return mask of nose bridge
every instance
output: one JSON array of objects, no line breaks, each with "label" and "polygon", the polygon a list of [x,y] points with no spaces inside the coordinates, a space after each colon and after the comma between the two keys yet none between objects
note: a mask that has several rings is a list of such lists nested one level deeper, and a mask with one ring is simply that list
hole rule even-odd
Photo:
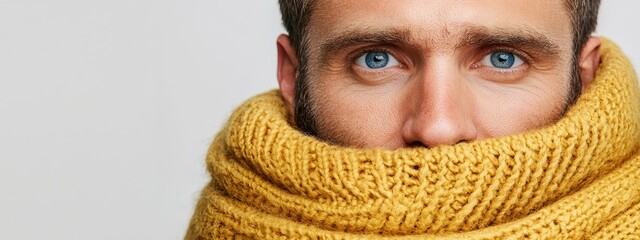
[{"label": "nose bridge", "polygon": [[452,59],[446,56],[439,56],[432,59],[418,76],[416,80],[420,86],[414,90],[419,92],[417,96],[414,113],[407,122],[405,140],[406,144],[414,144],[418,143],[431,147],[445,144],[450,145],[462,141],[472,140],[475,136],[474,127],[468,109],[472,107],[473,102],[467,88],[460,70]]},{"label": "nose bridge", "polygon": [[459,91],[459,85],[458,72],[449,64],[447,59],[441,59],[438,61],[434,61],[426,70],[419,80],[421,86],[420,89],[422,92],[419,106],[422,113],[426,114],[426,117],[441,117],[453,114],[455,113],[449,111],[452,106],[459,105],[456,103],[458,99],[456,96]]},{"label": "nose bridge", "polygon": [[453,61],[444,55],[440,57],[434,57],[432,61],[426,65],[423,72],[419,75],[417,80],[420,86],[417,90],[421,92],[418,102],[416,112],[417,117],[423,121],[430,122],[434,120],[444,120],[454,118],[461,113],[461,108],[463,104],[459,96],[462,92],[462,84],[459,69],[455,67]]}]

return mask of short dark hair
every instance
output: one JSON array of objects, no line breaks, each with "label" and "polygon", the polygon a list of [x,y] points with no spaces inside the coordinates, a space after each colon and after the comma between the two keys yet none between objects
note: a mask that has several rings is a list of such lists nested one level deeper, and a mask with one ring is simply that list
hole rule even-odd
[{"label": "short dark hair", "polygon": [[[316,135],[317,132],[312,109],[310,91],[309,93],[307,78],[308,41],[307,30],[312,13],[317,4],[317,0],[279,0],[280,9],[282,16],[282,22],[289,35],[290,41],[299,61],[299,65],[296,74],[296,78],[294,102],[294,117],[297,127],[304,132],[311,135]],[[582,86],[579,71],[578,58],[581,52],[582,47],[589,38],[591,34],[595,31],[600,3],[600,0],[564,0],[566,10],[568,11],[574,35],[572,43],[573,45],[573,58],[570,89],[565,110],[578,99]]]},{"label": "short dark hair", "polygon": [[295,50],[299,65],[296,71],[296,77],[294,103],[294,120],[296,125],[299,129],[307,134],[315,136],[317,132],[317,128],[310,93],[307,79],[308,73],[308,52],[307,54],[308,44],[307,29],[311,16],[313,10],[316,4],[316,0],[279,0],[280,9],[282,17],[283,24],[289,35],[290,43]]},{"label": "short dark hair", "polygon": [[580,72],[578,60],[583,46],[589,38],[596,28],[599,9],[601,0],[565,0],[565,7],[569,14],[574,35],[573,39],[572,73],[570,91],[565,108],[565,112],[569,106],[574,103],[580,94],[582,87],[582,82],[580,76]]}]

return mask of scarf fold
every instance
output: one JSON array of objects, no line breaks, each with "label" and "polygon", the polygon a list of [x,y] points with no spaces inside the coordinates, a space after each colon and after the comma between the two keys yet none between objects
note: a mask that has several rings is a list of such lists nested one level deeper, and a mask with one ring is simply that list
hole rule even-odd
[{"label": "scarf fold", "polygon": [[332,145],[301,133],[293,127],[279,92],[272,91],[250,99],[233,113],[228,123],[213,141],[206,159],[212,181],[203,189],[185,239],[216,239],[234,236],[252,239],[376,239],[380,238],[459,239],[533,238],[538,239],[619,239],[640,238],[640,156],[637,151],[640,143],[640,97],[636,75],[631,64],[618,47],[604,38],[601,48],[601,64],[592,83],[562,119],[548,127],[508,136],[433,148],[375,149],[358,149]]}]

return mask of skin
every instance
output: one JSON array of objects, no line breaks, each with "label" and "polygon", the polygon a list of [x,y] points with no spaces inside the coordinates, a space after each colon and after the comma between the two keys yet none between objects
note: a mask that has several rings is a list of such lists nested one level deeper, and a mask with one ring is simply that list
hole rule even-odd
[{"label": "skin", "polygon": [[[560,1],[499,0],[495,1],[432,1],[418,0],[392,1],[320,0],[309,23],[308,81],[317,128],[317,138],[339,145],[366,148],[379,147],[391,149],[416,146],[434,147],[519,133],[551,124],[561,118],[567,106],[571,74],[573,37],[569,15]],[[293,115],[296,75],[299,62],[287,36],[282,34],[278,39],[278,81],[285,102]],[[577,61],[584,90],[592,80],[599,63],[599,38],[591,37],[583,47]],[[369,69],[361,58],[368,51],[383,51],[398,61],[379,69]],[[509,51],[523,61],[508,70],[492,66],[488,56],[495,51]]]}]

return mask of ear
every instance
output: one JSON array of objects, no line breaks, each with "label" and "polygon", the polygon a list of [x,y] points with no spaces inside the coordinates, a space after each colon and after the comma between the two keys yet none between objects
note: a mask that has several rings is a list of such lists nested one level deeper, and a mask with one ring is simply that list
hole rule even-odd
[{"label": "ear", "polygon": [[595,76],[596,71],[600,64],[600,58],[599,49],[601,42],[598,37],[592,36],[587,40],[582,49],[579,60],[580,75],[582,82],[582,87],[581,91],[584,92],[585,90],[593,80]]},{"label": "ear", "polygon": [[298,66],[298,60],[294,50],[287,35],[281,34],[277,39],[277,52],[278,56],[277,75],[280,90],[286,105],[289,110],[290,114],[294,115],[293,114],[293,103],[295,94],[296,74]]}]

